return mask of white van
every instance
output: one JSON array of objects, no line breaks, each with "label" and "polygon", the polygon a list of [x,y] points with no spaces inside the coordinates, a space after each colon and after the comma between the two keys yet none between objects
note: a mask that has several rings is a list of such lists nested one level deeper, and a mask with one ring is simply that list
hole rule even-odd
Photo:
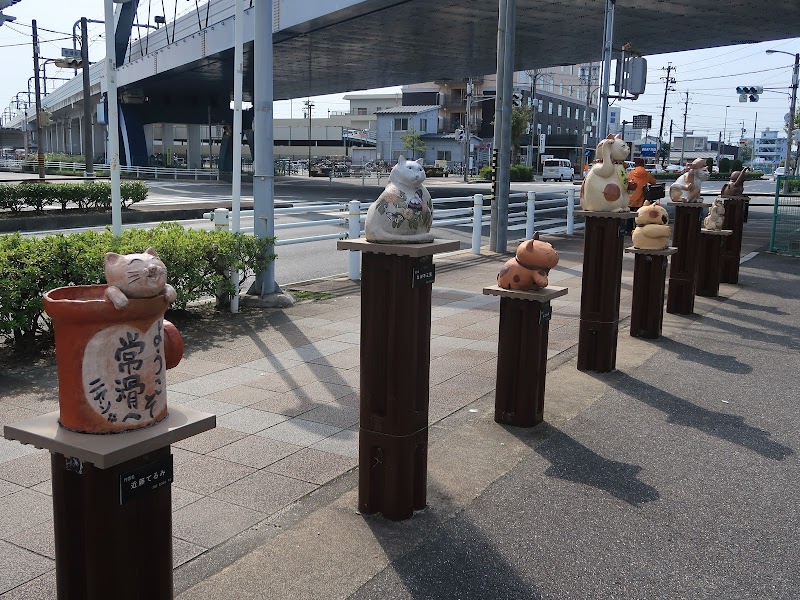
[{"label": "white van", "polygon": [[546,159],[543,164],[543,169],[542,176],[545,183],[549,179],[563,181],[567,180],[572,181],[574,178],[574,171],[571,162],[566,159]]}]

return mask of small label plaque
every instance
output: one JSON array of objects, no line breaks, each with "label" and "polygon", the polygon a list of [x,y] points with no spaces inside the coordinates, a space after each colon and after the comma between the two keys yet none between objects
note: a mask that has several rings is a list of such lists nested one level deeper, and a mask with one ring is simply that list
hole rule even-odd
[{"label": "small label plaque", "polygon": [[172,483],[173,479],[173,455],[169,456],[120,475],[120,504],[123,505],[129,501],[140,497]]},{"label": "small label plaque", "polygon": [[547,305],[542,307],[539,316],[539,324],[541,324],[550,321],[552,317],[552,307],[548,302]]},{"label": "small label plaque", "polygon": [[412,269],[412,278],[411,287],[414,288],[429,284],[433,284],[435,280],[435,265],[432,260],[431,255],[417,259],[413,264]]}]

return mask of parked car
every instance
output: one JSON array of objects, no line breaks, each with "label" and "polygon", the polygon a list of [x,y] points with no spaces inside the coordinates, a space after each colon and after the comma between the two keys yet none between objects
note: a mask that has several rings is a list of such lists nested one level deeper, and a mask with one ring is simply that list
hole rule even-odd
[{"label": "parked car", "polygon": [[656,163],[646,163],[645,165],[645,169],[649,172],[653,174],[655,174],[663,172],[663,170],[661,166]]},{"label": "parked car", "polygon": [[632,161],[624,161],[626,170],[627,172],[631,172],[635,167],[635,163]]},{"label": "parked car", "polygon": [[574,170],[570,161],[566,159],[548,159],[544,161],[542,173],[542,177],[545,182],[549,179],[561,181],[567,180],[572,181],[574,178]]},{"label": "parked car", "polygon": [[671,173],[679,173],[685,170],[681,165],[671,165],[673,164],[666,166],[665,171]]}]

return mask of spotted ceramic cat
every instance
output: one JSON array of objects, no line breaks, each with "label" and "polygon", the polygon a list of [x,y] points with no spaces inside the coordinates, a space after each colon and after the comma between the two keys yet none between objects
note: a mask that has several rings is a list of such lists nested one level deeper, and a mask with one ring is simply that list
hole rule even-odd
[{"label": "spotted ceramic cat", "polygon": [[167,305],[175,300],[177,295],[175,289],[166,282],[167,271],[165,266],[153,248],[148,248],[144,253],[122,255],[112,252],[105,253],[105,274],[108,285],[106,296],[113,304],[118,311],[127,308],[129,298],[150,298],[163,294]]},{"label": "spotted ceramic cat", "polygon": [[431,196],[423,184],[425,173],[422,166],[423,160],[411,161],[401,155],[390,174],[387,187],[370,207],[366,216],[365,229],[365,236],[368,241],[380,243],[422,243],[431,242],[435,239],[430,232],[433,210]]},{"label": "spotted ceramic cat", "polygon": [[539,240],[538,232],[534,232],[533,238],[523,242],[518,246],[515,257],[507,261],[498,275],[498,286],[505,289],[526,290],[536,290],[547,287],[549,271],[557,265],[559,260],[558,254],[551,244]]}]

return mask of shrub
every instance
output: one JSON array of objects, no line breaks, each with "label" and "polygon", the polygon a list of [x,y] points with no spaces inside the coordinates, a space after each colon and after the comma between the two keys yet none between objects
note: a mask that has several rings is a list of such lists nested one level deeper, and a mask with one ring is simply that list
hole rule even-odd
[{"label": "shrub", "polygon": [[731,163],[730,159],[726,158],[722,158],[719,162],[719,173],[731,173]]},{"label": "shrub", "polygon": [[168,269],[168,281],[177,291],[176,308],[184,308],[191,302],[207,297],[234,293],[228,275],[234,268],[242,272],[241,282],[265,268],[275,256],[265,253],[272,240],[223,231],[206,231],[185,229],[176,223],[165,223],[151,230],[134,229],[126,230],[117,239],[108,231],[102,232],[90,231],[68,235],[59,234],[41,237],[23,237],[18,234],[0,236],[0,338],[11,338],[18,348],[31,348],[38,333],[49,330],[49,323],[43,313],[41,296],[47,290],[68,285],[86,285],[104,282],[104,256],[109,250],[123,254],[143,251],[149,247],[155,248]]},{"label": "shrub", "polygon": [[491,180],[493,171],[491,166],[483,166],[479,171],[479,178],[483,180]]},{"label": "shrub", "polygon": [[734,171],[741,171],[743,167],[743,163],[740,159],[736,159],[732,161],[731,170]]},{"label": "shrub", "polygon": [[713,172],[712,171],[714,164],[714,159],[709,157],[709,158],[706,159],[706,165],[708,169],[709,172]]},{"label": "shrub", "polygon": [[533,180],[533,171],[532,167],[516,164],[518,165],[512,165],[510,169],[510,181],[515,182],[525,182]]},{"label": "shrub", "polygon": [[[27,207],[40,213],[45,207],[60,203],[62,210],[66,210],[71,203],[81,209],[92,208],[109,208],[111,203],[111,186],[110,182],[56,183],[34,182],[27,183],[0,185],[0,209],[18,212]],[[126,207],[146,199],[148,192],[146,184],[140,181],[120,182],[122,205]]]}]

